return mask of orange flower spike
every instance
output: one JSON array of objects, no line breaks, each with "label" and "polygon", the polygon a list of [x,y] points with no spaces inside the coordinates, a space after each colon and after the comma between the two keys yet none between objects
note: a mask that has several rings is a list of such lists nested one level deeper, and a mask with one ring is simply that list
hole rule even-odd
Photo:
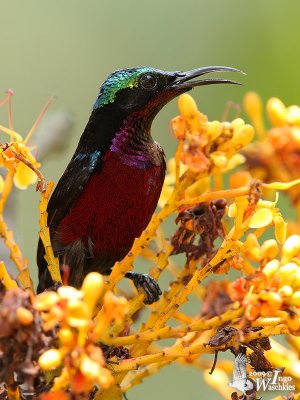
[{"label": "orange flower spike", "polygon": [[270,120],[272,124],[276,127],[280,127],[286,125],[287,121],[287,111],[285,106],[282,101],[277,98],[274,97],[269,99],[266,105],[267,112]]}]

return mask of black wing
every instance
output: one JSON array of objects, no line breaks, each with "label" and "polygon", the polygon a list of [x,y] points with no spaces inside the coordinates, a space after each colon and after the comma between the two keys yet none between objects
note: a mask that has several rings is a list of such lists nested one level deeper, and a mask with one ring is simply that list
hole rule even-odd
[{"label": "black wing", "polygon": [[[100,165],[101,159],[101,152],[98,150],[90,153],[82,153],[84,152],[75,153],[64,173],[60,179],[50,199],[47,210],[48,212],[48,225],[50,229],[50,235],[54,232],[61,221],[72,207],[80,194],[91,175]],[[47,266],[44,257],[44,247],[40,239],[39,241],[37,255],[37,263],[39,268],[40,284],[42,276],[47,272]]]}]

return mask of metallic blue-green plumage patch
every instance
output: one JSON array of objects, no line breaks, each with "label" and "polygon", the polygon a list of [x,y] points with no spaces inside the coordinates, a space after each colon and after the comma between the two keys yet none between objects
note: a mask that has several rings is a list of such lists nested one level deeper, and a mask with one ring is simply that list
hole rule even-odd
[{"label": "metallic blue-green plumage patch", "polygon": [[107,104],[111,103],[115,100],[117,92],[122,89],[127,88],[132,88],[138,86],[138,80],[140,75],[147,72],[153,72],[156,70],[148,67],[141,67],[138,68],[116,71],[109,76],[101,87],[99,95],[95,103],[94,104],[93,109],[96,109]]}]

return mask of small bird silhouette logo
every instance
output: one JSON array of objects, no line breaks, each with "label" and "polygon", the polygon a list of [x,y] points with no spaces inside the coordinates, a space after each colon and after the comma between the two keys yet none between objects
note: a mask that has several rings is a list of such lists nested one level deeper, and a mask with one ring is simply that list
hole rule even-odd
[{"label": "small bird silhouette logo", "polygon": [[230,386],[236,389],[241,392],[245,395],[250,395],[254,392],[256,392],[256,387],[255,382],[251,379],[247,377],[246,365],[248,360],[246,354],[239,352],[235,358],[233,372],[233,381],[228,384]]}]

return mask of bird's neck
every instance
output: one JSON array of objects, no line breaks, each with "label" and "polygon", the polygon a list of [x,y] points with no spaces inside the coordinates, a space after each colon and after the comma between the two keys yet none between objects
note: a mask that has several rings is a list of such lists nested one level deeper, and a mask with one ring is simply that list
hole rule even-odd
[{"label": "bird's neck", "polygon": [[120,128],[113,139],[110,148],[111,151],[117,153],[125,164],[134,167],[143,169],[148,168],[154,165],[161,165],[163,161],[163,151],[159,145],[159,144],[154,141],[151,136],[151,128],[152,118],[148,114],[146,118],[142,113],[133,113],[124,120]]},{"label": "bird's neck", "polygon": [[149,168],[154,165],[160,165],[164,163],[164,154],[162,148],[151,138],[151,126],[153,119],[158,111],[154,109],[151,110],[147,109],[140,112],[127,113],[115,108],[111,105],[98,110],[94,110],[81,138],[76,152],[90,152],[98,150],[104,153],[109,150],[119,155],[123,162],[127,165],[142,169]]}]

